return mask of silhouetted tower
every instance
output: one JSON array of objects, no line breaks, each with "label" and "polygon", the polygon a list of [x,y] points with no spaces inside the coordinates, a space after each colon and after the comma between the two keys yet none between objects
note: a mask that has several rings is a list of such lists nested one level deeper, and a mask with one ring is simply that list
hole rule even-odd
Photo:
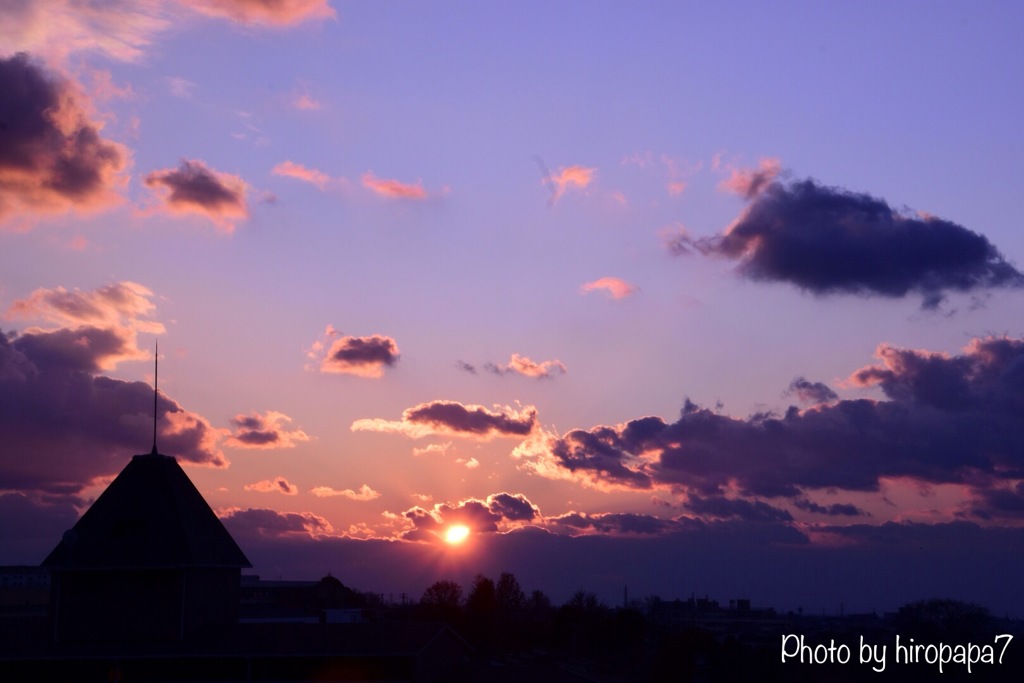
[{"label": "silhouetted tower", "polygon": [[52,571],[51,615],[55,641],[70,642],[191,640],[216,634],[237,622],[241,569],[252,565],[174,458],[157,452],[155,438],[152,452],[134,457],[41,564]]}]

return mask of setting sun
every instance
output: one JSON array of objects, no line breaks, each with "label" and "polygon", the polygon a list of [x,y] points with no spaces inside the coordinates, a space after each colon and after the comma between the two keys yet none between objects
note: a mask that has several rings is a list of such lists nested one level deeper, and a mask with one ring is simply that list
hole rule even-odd
[{"label": "setting sun", "polygon": [[446,542],[453,545],[460,544],[468,538],[470,530],[467,526],[458,524],[450,526],[446,531],[444,537]]}]

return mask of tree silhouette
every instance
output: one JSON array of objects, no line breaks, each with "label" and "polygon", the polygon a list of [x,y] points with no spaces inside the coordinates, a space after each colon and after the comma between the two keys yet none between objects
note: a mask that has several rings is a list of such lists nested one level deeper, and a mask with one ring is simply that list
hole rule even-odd
[{"label": "tree silhouette", "polygon": [[439,580],[427,588],[421,598],[420,603],[423,612],[428,618],[441,619],[451,622],[458,620],[462,598],[462,588],[458,583],[448,580]]},{"label": "tree silhouette", "polygon": [[511,573],[507,572],[503,572],[500,576],[496,588],[496,597],[499,610],[507,616],[517,614],[523,610],[526,604],[526,596],[515,576]]}]

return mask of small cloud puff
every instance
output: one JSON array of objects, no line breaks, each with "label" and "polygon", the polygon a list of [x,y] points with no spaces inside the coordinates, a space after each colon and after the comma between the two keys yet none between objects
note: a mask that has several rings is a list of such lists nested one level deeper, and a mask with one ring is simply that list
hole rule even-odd
[{"label": "small cloud puff", "polygon": [[545,178],[544,182],[549,185],[552,192],[551,203],[555,203],[571,189],[577,189],[582,190],[588,187],[594,179],[597,169],[575,165],[560,168],[558,173]]},{"label": "small cloud puff", "polygon": [[[502,365],[487,362],[483,367],[490,372],[497,375],[517,374],[529,377],[543,379],[567,373],[567,367],[558,359],[546,361],[536,362],[525,356],[513,353],[509,363]],[[475,373],[475,369],[470,372]]]},{"label": "small cloud puff", "polygon": [[284,428],[284,423],[292,421],[290,417],[282,413],[274,411],[268,411],[262,415],[255,412],[249,415],[239,414],[231,420],[235,430],[233,434],[226,439],[225,445],[239,448],[258,449],[294,448],[299,441],[307,441],[311,438],[302,430],[296,430],[290,431]]},{"label": "small cloud puff", "polygon": [[306,167],[300,164],[287,160],[278,164],[272,169],[272,174],[280,176],[289,177],[309,183],[315,186],[320,190],[324,190],[332,180],[330,176],[318,170]]},{"label": "small cloud puff", "polygon": [[182,159],[178,168],[153,171],[145,176],[144,184],[159,194],[167,211],[177,214],[197,214],[208,218],[222,231],[229,233],[234,231],[234,221],[248,218],[246,199],[248,186],[240,177],[211,170],[203,161]]},{"label": "small cloud puff", "polygon": [[630,296],[640,291],[638,287],[619,278],[615,277],[603,277],[596,280],[586,283],[581,286],[580,291],[583,295],[594,291],[606,291],[613,299],[622,299]]},{"label": "small cloud puff", "polygon": [[819,404],[828,403],[838,399],[838,395],[828,386],[820,382],[812,382],[801,376],[794,378],[785,394],[795,394],[802,403]]},{"label": "small cloud puff", "polygon": [[361,337],[343,336],[332,326],[328,326],[323,338],[313,344],[307,355],[311,360],[319,361],[319,370],[324,373],[347,374],[370,378],[380,378],[386,368],[394,367],[400,359],[400,351],[395,340],[389,336],[375,335]]}]

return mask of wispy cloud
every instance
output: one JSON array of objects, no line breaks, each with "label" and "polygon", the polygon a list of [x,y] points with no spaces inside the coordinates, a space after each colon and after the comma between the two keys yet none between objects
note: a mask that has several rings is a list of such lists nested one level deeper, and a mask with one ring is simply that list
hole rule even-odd
[{"label": "wispy cloud", "polygon": [[170,92],[173,96],[184,99],[191,98],[197,83],[181,77],[174,76],[166,78],[166,82]]},{"label": "wispy cloud", "polygon": [[342,490],[338,490],[325,486],[315,487],[309,492],[318,497],[334,497],[339,496],[351,499],[357,501],[370,501],[378,498],[382,495],[377,491],[373,490],[369,485],[363,484],[358,490],[348,489]]},{"label": "wispy cloud", "polygon": [[275,175],[294,178],[314,185],[323,191],[332,180],[330,176],[318,170],[306,167],[300,164],[290,161],[285,161],[276,165],[271,171]]},{"label": "wispy cloud", "polygon": [[286,26],[316,20],[332,19],[336,17],[336,13],[327,0],[177,0],[182,4],[208,16],[223,18],[245,24],[259,24],[275,26]]},{"label": "wispy cloud", "polygon": [[724,169],[729,171],[730,176],[719,183],[719,189],[735,193],[747,199],[752,199],[768,188],[781,172],[782,168],[779,158],[764,158],[760,160],[756,169],[743,169],[724,164],[716,157],[715,169]]},{"label": "wispy cloud", "polygon": [[389,199],[424,200],[428,198],[428,194],[418,179],[415,183],[406,183],[393,179],[387,179],[377,178],[372,171],[368,171],[361,176],[362,185],[378,195]]},{"label": "wispy cloud", "polygon": [[84,3],[73,0],[48,0],[44,2],[31,1],[0,3],[0,32],[5,44],[0,49],[42,55],[54,63],[62,63],[72,54],[78,52],[95,52],[122,61],[136,61],[157,36],[171,25],[167,4],[156,0],[112,0],[100,3]]},{"label": "wispy cloud", "polygon": [[[499,375],[516,374],[539,379],[549,378],[559,375],[566,374],[567,370],[565,365],[557,359],[537,362],[513,352],[509,363],[505,364],[486,363],[483,368],[492,373]],[[475,372],[464,367],[462,367],[468,371]]]},{"label": "wispy cloud", "polygon": [[543,180],[544,184],[548,185],[552,195],[550,201],[551,205],[557,202],[570,190],[584,190],[591,184],[596,175],[597,169],[576,165],[561,167],[557,173],[546,176]]},{"label": "wispy cloud", "polygon": [[584,294],[596,291],[606,291],[613,299],[622,299],[633,295],[640,291],[638,287],[619,278],[615,277],[603,277],[596,280],[583,284],[579,291]]},{"label": "wispy cloud", "polygon": [[285,495],[297,495],[299,491],[298,487],[290,483],[283,476],[279,476],[272,479],[264,480],[243,486],[245,490],[263,493],[281,493]]}]

